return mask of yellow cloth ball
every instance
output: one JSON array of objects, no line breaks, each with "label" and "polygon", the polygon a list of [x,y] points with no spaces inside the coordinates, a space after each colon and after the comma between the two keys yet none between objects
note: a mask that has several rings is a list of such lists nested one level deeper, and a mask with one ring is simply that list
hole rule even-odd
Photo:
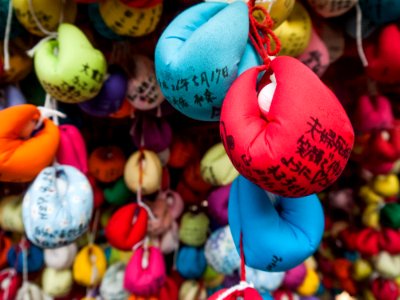
[{"label": "yellow cloth ball", "polygon": [[278,55],[285,55],[294,57],[298,56],[304,52],[310,42],[312,25],[310,16],[304,6],[297,2],[296,2],[292,11],[288,18],[276,29],[274,31],[281,43],[281,49]]},{"label": "yellow cloth ball", "polygon": [[70,269],[58,270],[51,268],[46,268],[42,275],[42,287],[45,294],[52,297],[60,297],[65,295],[69,293],[71,289],[73,284],[72,273]]},{"label": "yellow cloth ball", "polygon": [[384,197],[389,197],[396,196],[399,194],[400,190],[400,185],[399,180],[396,174],[389,174],[385,175],[380,175],[376,176],[373,180],[372,187],[375,192]]},{"label": "yellow cloth ball", "polygon": [[124,5],[120,0],[104,0],[99,3],[99,8],[100,14],[106,25],[114,32],[119,35],[137,37],[146,35],[154,31],[161,17],[163,7],[161,3],[153,7],[139,8],[135,8]]},{"label": "yellow cloth ball", "polygon": [[359,196],[368,204],[370,204],[375,203],[375,204],[379,203],[383,203],[384,201],[383,197],[377,194],[367,185],[360,187],[360,189]]},{"label": "yellow cloth ball", "polygon": [[106,271],[107,264],[105,255],[103,251],[99,246],[95,245],[88,245],[80,250],[75,259],[73,266],[73,277],[76,282],[81,285],[89,287],[91,286],[95,286],[99,284]]},{"label": "yellow cloth ball", "polygon": [[132,154],[126,163],[124,173],[124,179],[126,184],[129,189],[136,193],[139,187],[139,168],[140,160],[143,159],[142,165],[143,169],[142,194],[145,195],[151,194],[155,192],[160,189],[161,185],[162,173],[162,167],[161,162],[156,153],[151,151],[145,150],[143,152],[143,158],[141,158],[140,150]]},{"label": "yellow cloth ball", "polygon": [[361,259],[357,259],[354,263],[352,267],[352,276],[354,280],[360,281],[365,279],[369,277],[373,271],[371,265],[367,260]]},{"label": "yellow cloth ball", "polygon": [[[47,0],[13,0],[13,8],[19,22],[31,33],[35,35],[42,36],[48,35],[38,26],[41,26],[45,31],[50,32],[56,31],[59,24],[63,22],[68,23],[73,23],[75,20],[77,12],[77,6],[75,0],[66,0],[64,5],[63,1]],[[32,6],[30,7],[29,1],[32,1]],[[36,18],[40,25],[38,25],[35,19]]]},{"label": "yellow cloth ball", "polygon": [[310,296],[314,295],[317,291],[319,287],[320,283],[320,280],[316,271],[310,268],[307,268],[307,271],[306,276],[302,284],[298,287],[297,291],[299,295],[306,296]]},{"label": "yellow cloth ball", "polygon": [[[31,72],[33,64],[32,65],[32,60],[26,53],[28,47],[22,39],[17,38],[10,41],[10,69],[5,72],[0,78],[0,82],[12,83],[16,83],[23,79]],[[2,57],[3,62],[4,60],[3,54],[4,52],[4,47],[3,43],[0,43],[0,54]]]},{"label": "yellow cloth ball", "polygon": [[227,185],[231,183],[239,174],[232,164],[228,156],[222,143],[218,143],[209,149],[203,157],[201,161],[201,175],[204,180],[212,185],[217,186]]},{"label": "yellow cloth ball", "polygon": [[1,199],[0,204],[0,227],[4,230],[10,231],[18,233],[24,233],[24,226],[22,216],[22,196],[18,195],[19,196],[9,196]]},{"label": "yellow cloth ball", "polygon": [[193,280],[186,280],[181,286],[179,292],[179,300],[190,300],[194,299],[199,300],[206,300],[207,298],[207,293],[205,287],[201,288],[198,282]]},{"label": "yellow cloth ball", "polygon": [[379,211],[379,205],[377,204],[369,204],[365,209],[362,215],[362,221],[365,226],[377,229],[378,227],[379,229],[379,222],[380,218]]},{"label": "yellow cloth ball", "polygon": [[[295,0],[277,0],[272,3],[272,4],[270,12],[271,18],[273,19],[274,23],[274,28],[276,28],[280,26],[288,17],[292,11],[295,4]],[[267,10],[267,12],[270,7],[271,3],[270,2],[260,1],[256,1],[256,6],[262,6]],[[254,13],[254,17],[259,21],[262,21],[262,15],[259,10]]]}]

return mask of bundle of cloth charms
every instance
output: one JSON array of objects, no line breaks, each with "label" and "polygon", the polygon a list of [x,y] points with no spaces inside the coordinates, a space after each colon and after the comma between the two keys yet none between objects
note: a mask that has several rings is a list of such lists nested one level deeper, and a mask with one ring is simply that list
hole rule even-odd
[{"label": "bundle of cloth charms", "polygon": [[0,299],[35,300],[244,300],[300,300],[337,299],[398,300],[400,296],[400,107],[398,103],[400,92],[399,34],[400,4],[393,0],[196,0],[0,0]]}]

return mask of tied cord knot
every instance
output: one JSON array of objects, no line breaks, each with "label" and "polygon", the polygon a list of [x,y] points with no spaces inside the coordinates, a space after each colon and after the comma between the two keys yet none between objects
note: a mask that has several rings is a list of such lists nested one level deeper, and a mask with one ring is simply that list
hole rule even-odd
[{"label": "tied cord knot", "polygon": [[[255,6],[255,0],[251,0],[248,2],[249,12],[249,18],[250,28],[249,37],[254,47],[262,59],[265,66],[267,70],[270,65],[271,61],[270,56],[273,56],[279,53],[281,46],[281,44],[278,38],[273,31],[273,27],[274,23],[269,13],[266,8],[260,5]],[[262,16],[262,20],[258,21],[253,15],[258,12]],[[273,50],[272,40],[275,45]]]}]

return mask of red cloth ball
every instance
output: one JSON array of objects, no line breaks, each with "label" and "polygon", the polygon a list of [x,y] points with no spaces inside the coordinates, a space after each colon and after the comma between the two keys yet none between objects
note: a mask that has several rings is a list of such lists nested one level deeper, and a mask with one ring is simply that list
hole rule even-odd
[{"label": "red cloth ball", "polygon": [[356,238],[356,248],[360,253],[368,256],[372,256],[378,254],[380,251],[380,233],[377,231],[371,228],[363,228],[358,234]]},{"label": "red cloth ball", "polygon": [[400,31],[398,25],[393,23],[384,27],[379,34],[378,40],[371,43],[365,47],[365,52],[368,63],[366,70],[369,77],[379,82],[386,83],[400,83],[400,59],[399,55],[400,51]]},{"label": "red cloth ball", "polygon": [[374,296],[376,300],[396,300],[399,296],[399,288],[397,285],[394,281],[380,278],[376,278],[372,283],[372,287],[371,289]]},{"label": "red cloth ball", "polygon": [[276,78],[277,85],[273,95],[272,103],[267,113],[259,107],[258,93],[263,87],[262,82],[268,82],[269,78],[266,73],[257,89],[257,78],[265,70],[264,66],[251,68],[239,76],[231,86],[223,103],[221,113],[220,132],[226,151],[237,170],[244,176],[264,189],[274,193],[288,197],[298,197],[322,191],[336,180],[343,170],[351,153],[354,141],[354,131],[345,111],[336,97],[309,68],[296,59],[280,55],[271,62],[271,68]]},{"label": "red cloth ball", "polygon": [[147,230],[148,215],[145,209],[142,208],[135,203],[132,203],[119,208],[111,217],[105,230],[106,237],[111,246],[121,250],[127,251],[132,250],[132,247],[144,238]]}]

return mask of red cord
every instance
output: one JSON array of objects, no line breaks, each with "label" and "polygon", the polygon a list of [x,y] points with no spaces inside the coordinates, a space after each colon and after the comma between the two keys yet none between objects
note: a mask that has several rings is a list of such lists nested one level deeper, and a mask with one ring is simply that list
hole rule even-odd
[{"label": "red cord", "polygon": [[243,236],[241,232],[240,239],[240,248],[241,266],[241,281],[246,281],[245,264],[245,260],[243,246]]},{"label": "red cord", "polygon": [[[272,30],[274,23],[269,13],[263,6],[259,5],[255,6],[255,0],[250,0],[248,4],[249,10],[249,16],[250,28],[249,37],[252,43],[256,50],[259,54],[268,70],[271,62],[269,56],[273,56],[279,53],[281,47],[281,43],[275,34]],[[261,23],[255,19],[254,14],[257,11],[262,13],[264,18]],[[275,42],[275,49],[272,49],[271,39]]]}]

